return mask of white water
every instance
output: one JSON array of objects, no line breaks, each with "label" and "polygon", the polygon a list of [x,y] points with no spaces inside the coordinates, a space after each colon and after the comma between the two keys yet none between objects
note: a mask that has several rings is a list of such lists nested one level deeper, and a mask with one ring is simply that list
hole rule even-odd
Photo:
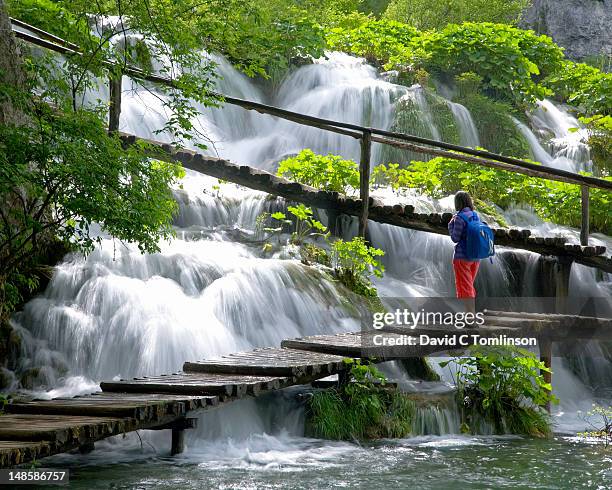
[{"label": "white water", "polygon": [[[533,130],[513,117],[515,123],[529,144],[534,159],[545,165],[574,172],[585,171],[591,171],[591,166],[589,149],[586,143],[588,136],[586,131],[575,117],[562,107],[557,106],[549,100],[538,101],[535,111],[528,115],[533,126]],[[536,136],[536,132],[540,137]]]},{"label": "white water", "polygon": [[466,107],[458,103],[448,101],[448,104],[454,116],[460,131],[460,145],[475,148],[481,145],[478,131],[469,111]]},{"label": "white water", "polygon": [[[255,216],[276,203],[267,200],[263,194],[222,184],[219,198],[213,197],[214,180],[188,172],[183,189],[175,191],[181,210],[176,220],[177,240],[161,244],[161,253],[142,256],[136,249],[108,240],[88,258],[68,257],[58,268],[44,295],[30,302],[14,321],[25,338],[26,358],[23,368],[49,365],[39,376],[37,392],[50,397],[93,391],[99,380],[176,371],[183,362],[259,346],[276,345],[284,338],[358,329],[360,310],[344,301],[347,292],[318,273],[294,260],[262,258],[259,244],[251,245]],[[317,116],[384,128],[392,124],[394,105],[401,96],[412,97],[419,104],[435,138],[440,134],[432,121],[421,88],[396,86],[380,78],[375,69],[357,58],[333,53],[328,59],[297,69],[269,99],[251,82],[220,58],[221,91]],[[221,109],[205,109],[196,122],[215,144],[208,150],[241,163],[271,169],[285,156],[309,147],[320,153],[334,152],[348,158],[358,158],[358,144],[349,138],[225,106]],[[452,296],[451,242],[442,236],[371,223],[370,232],[374,245],[386,250],[387,275],[376,283],[383,297]],[[223,408],[223,417],[206,414],[212,421],[202,426],[218,428],[218,433],[200,432],[191,439],[207,459],[212,452],[235,451],[285,461],[288,441],[301,434],[292,414],[275,423],[269,419],[269,411],[254,408],[254,401]],[[121,130],[152,138],[166,117],[156,97],[125,79],[123,106]],[[502,296],[510,294],[511,278],[503,252],[493,264],[484,261],[477,285],[481,295]],[[458,433],[457,418],[451,411],[419,414],[419,431]],[[610,277],[600,278],[585,268],[573,267],[582,295],[610,296]],[[478,146],[478,135],[467,108],[451,103],[464,144]],[[546,165],[556,165],[565,157],[549,155],[526,126],[523,132]],[[414,202],[426,209],[450,210],[450,200],[435,201],[413,195]],[[524,291],[537,279],[534,269],[523,277]],[[277,439],[260,435],[283,427]],[[536,255],[520,252],[523,261],[535,261]],[[334,446],[339,452],[355,450],[341,444]],[[581,386],[579,381],[570,379],[567,386]],[[585,399],[582,391],[572,399]],[[574,232],[556,227],[566,235]],[[212,446],[205,441],[211,438],[216,441]]]}]

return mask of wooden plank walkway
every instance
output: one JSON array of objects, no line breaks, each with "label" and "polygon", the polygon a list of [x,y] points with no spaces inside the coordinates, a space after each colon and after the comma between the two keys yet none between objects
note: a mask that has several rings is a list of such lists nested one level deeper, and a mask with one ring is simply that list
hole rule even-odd
[{"label": "wooden plank walkway", "polygon": [[[188,150],[175,148],[170,145],[150,140],[143,140],[131,135],[121,135],[126,146],[132,145],[139,141],[146,141],[152,148],[156,148],[155,156],[179,163],[186,168],[250,188],[323,209],[331,209],[340,213],[359,217],[362,210],[361,200],[341,195],[337,192],[321,191],[309,186],[293,182],[265,171],[244,165],[240,166],[225,160],[207,156]],[[606,246],[584,246],[568,243],[565,237],[549,237],[531,236],[531,230],[514,228],[493,228],[496,245],[526,250],[544,255],[565,258],[587,266],[599,268],[612,274],[612,257],[606,254]],[[452,217],[452,213],[416,213],[412,205],[387,205],[370,197],[368,219],[381,223],[438,234],[448,235],[447,225]]]},{"label": "wooden plank walkway", "polygon": [[279,347],[261,348],[211,359],[185,362],[182,372],[101,383],[102,392],[77,397],[12,403],[6,406],[4,415],[0,415],[0,467],[10,467],[48,456],[77,449],[90,451],[97,440],[141,429],[172,429],[174,443],[181,440],[184,429],[195,426],[194,419],[187,418],[190,413],[213,408],[246,396],[255,396],[294,385],[305,384],[335,374],[344,375],[346,369],[345,358],[371,358],[375,362],[448,351],[462,347],[422,346],[408,346],[382,349],[373,345],[372,338],[378,334],[398,338],[406,335],[438,337],[472,334],[488,337],[504,335],[508,337],[543,336],[552,341],[583,339],[612,340],[612,319],[560,315],[516,313],[490,311],[485,314],[485,326],[475,329],[457,329],[419,326],[413,329],[396,326],[364,333],[358,332],[311,336],[284,340]]}]

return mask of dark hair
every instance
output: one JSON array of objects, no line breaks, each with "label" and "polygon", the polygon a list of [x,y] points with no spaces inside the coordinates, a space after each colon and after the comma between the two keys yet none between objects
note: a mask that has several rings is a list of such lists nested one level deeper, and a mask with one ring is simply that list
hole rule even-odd
[{"label": "dark hair", "polygon": [[458,212],[467,207],[473,211],[474,207],[472,198],[469,193],[464,191],[460,191],[455,194],[454,200],[455,208]]}]

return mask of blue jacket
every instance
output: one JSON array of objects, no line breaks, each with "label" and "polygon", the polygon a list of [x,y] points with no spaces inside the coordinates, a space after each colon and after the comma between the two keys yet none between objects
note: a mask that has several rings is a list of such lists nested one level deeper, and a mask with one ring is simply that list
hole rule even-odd
[{"label": "blue jacket", "polygon": [[[451,239],[455,244],[456,242],[453,259],[468,260],[466,252],[466,224],[464,220],[457,216],[458,212],[451,220],[448,225],[448,229],[450,234]],[[473,211],[467,207],[459,211],[463,216],[468,219],[472,217]]]}]

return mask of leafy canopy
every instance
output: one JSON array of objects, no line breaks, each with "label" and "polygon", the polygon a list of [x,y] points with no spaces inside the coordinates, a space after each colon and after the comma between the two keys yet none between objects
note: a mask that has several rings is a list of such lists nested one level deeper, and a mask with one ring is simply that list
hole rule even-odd
[{"label": "leafy canopy", "polygon": [[[23,275],[48,240],[58,238],[85,252],[91,250],[100,237],[91,231],[91,224],[98,223],[105,232],[122,241],[137,243],[142,252],[154,252],[158,250],[158,239],[173,237],[172,217],[178,207],[169,186],[185,174],[180,166],[146,158],[141,147],[123,149],[118,136],[109,137],[103,123],[96,114],[82,110],[58,114],[41,105],[31,115],[32,126],[0,126],[0,201],[4,203],[0,212],[0,298],[9,292],[13,304],[19,301],[15,281],[34,287]],[[9,310],[11,305],[3,303]]]},{"label": "leafy canopy", "polygon": [[536,35],[533,31],[527,31],[503,24],[477,23],[450,24],[440,31],[419,31],[410,25],[384,20],[368,20],[357,28],[333,28],[327,36],[329,47],[372,59],[376,59],[387,69],[393,69],[413,71],[418,68],[423,68],[431,72],[452,76],[467,72],[478,74],[482,80],[483,89],[503,98],[507,98],[530,102],[552,93],[547,87],[539,83],[541,78],[562,68],[563,52],[549,37]]},{"label": "leafy canopy", "polygon": [[459,24],[463,22],[488,22],[514,24],[520,19],[522,12],[531,4],[530,0],[392,0],[384,14],[384,18],[408,24],[421,30],[442,29],[448,24]]}]

